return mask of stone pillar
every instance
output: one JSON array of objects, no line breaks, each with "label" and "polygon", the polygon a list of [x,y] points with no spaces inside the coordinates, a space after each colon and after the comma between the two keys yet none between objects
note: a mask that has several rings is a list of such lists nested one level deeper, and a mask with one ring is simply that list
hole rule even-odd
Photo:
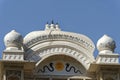
[{"label": "stone pillar", "polygon": [[103,80],[102,73],[101,71],[100,74],[99,80]]}]

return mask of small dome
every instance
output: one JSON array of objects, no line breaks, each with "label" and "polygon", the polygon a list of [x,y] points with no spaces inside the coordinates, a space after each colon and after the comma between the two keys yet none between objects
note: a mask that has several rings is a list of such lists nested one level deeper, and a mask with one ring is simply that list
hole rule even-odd
[{"label": "small dome", "polygon": [[17,47],[17,48],[21,47],[21,46],[23,42],[23,40],[22,35],[14,30],[13,30],[7,34],[6,35],[4,38],[4,42],[6,47]]},{"label": "small dome", "polygon": [[112,38],[106,35],[105,35],[99,39],[97,43],[97,48],[99,51],[108,50],[113,52],[115,48],[116,47],[115,42]]}]

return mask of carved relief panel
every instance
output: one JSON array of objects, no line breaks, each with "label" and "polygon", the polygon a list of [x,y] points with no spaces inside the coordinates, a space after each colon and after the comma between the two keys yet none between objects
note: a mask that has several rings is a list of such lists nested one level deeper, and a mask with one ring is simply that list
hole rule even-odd
[{"label": "carved relief panel", "polygon": [[21,71],[15,70],[6,70],[6,80],[21,80],[22,79],[21,76]]},{"label": "carved relief panel", "polygon": [[55,56],[57,57],[51,58],[50,59],[43,61],[45,62],[40,63],[36,70],[35,69],[35,74],[38,75],[83,75],[85,72],[85,68],[80,64],[81,63],[77,64],[78,63],[76,60],[76,63],[74,59],[72,63],[71,61],[73,60],[70,58],[66,57],[66,60],[64,60],[65,58],[61,56],[62,57],[58,56]]},{"label": "carved relief panel", "polygon": [[119,80],[118,77],[118,73],[113,71],[114,72],[111,72],[107,71],[109,72],[104,72],[103,75],[103,80]]},{"label": "carved relief panel", "polygon": [[50,63],[49,63],[43,66],[39,69],[37,71],[38,74],[56,74],[57,73],[59,75],[63,75],[68,74],[66,75],[70,74],[68,75],[72,74],[71,75],[77,74],[79,75],[83,74],[83,72],[75,66],[69,63],[65,62],[52,62]]}]

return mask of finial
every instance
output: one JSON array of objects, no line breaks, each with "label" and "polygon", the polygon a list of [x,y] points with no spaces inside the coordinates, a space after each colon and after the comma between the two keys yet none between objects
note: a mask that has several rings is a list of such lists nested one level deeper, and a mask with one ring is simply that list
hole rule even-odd
[{"label": "finial", "polygon": [[48,21],[45,26],[45,30],[49,30],[50,27]]},{"label": "finial", "polygon": [[55,26],[56,28],[56,30],[60,30],[59,25],[57,22]]},{"label": "finial", "polygon": [[50,24],[48,22],[48,20],[46,24]]},{"label": "finial", "polygon": [[51,24],[50,24],[47,22],[45,26],[45,30],[55,30],[60,31],[59,24],[57,22],[55,25],[53,19],[51,22]]},{"label": "finial", "polygon": [[14,30],[12,30],[12,31],[5,35],[4,39],[5,47],[6,45],[6,50],[9,49],[13,49],[13,47],[17,49],[21,49],[23,43],[23,39],[22,35]]},{"label": "finial", "polygon": [[[116,49],[116,44],[114,40],[110,37],[106,35],[105,35],[99,39],[97,43],[97,49],[100,51],[98,52],[104,51],[108,50],[106,51],[110,51],[114,52],[115,47]],[[102,53],[103,53],[104,52],[102,52]]]},{"label": "finial", "polygon": [[51,24],[54,24],[54,21],[52,20]]}]

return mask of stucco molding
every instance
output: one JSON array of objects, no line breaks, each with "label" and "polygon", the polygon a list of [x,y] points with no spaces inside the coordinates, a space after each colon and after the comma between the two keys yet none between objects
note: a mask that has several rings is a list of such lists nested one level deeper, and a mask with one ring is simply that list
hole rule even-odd
[{"label": "stucco molding", "polygon": [[93,42],[84,37],[83,39],[83,34],[81,38],[79,34],[79,36],[77,35],[78,36],[74,35],[70,35],[71,33],[70,34],[68,33],[65,34],[53,34],[47,35],[49,34],[41,35],[40,35],[32,39],[28,39],[30,40],[28,41],[27,42],[25,37],[24,45],[28,48],[31,48],[36,45],[40,43],[42,43],[48,41],[53,41],[57,40],[60,41],[58,40],[65,41],[69,41],[77,44],[85,48],[90,52],[93,53],[95,47],[93,43],[91,43]]},{"label": "stucco molding", "polygon": [[[94,57],[91,55],[83,48],[75,44],[68,42],[63,42],[65,43],[58,41],[60,42],[52,42],[51,45],[48,41],[48,43],[43,43],[36,46],[30,50],[26,53],[26,59],[29,60],[37,62],[37,65],[43,60],[52,55],[65,55],[70,56],[77,60],[78,61],[87,69],[89,68],[90,62],[91,64],[94,60]],[[64,44],[61,44],[62,43]],[[68,45],[70,46],[67,46]]]}]

